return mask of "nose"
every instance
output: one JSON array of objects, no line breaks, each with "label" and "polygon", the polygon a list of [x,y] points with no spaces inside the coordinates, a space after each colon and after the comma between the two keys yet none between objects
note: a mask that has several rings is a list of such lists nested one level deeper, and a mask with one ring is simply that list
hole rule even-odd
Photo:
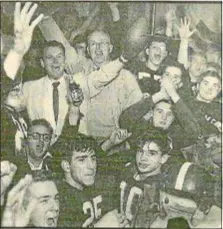
[{"label": "nose", "polygon": [[140,158],[141,161],[145,161],[146,159],[146,153],[143,151]]},{"label": "nose", "polygon": [[162,120],[166,120],[167,117],[166,113],[162,113],[162,117],[161,115]]},{"label": "nose", "polygon": [[53,64],[58,64],[59,62],[57,58],[53,58]]},{"label": "nose", "polygon": [[59,212],[59,202],[55,200],[52,201],[51,210],[55,212]]},{"label": "nose", "polygon": [[93,159],[88,159],[87,163],[88,169],[94,169],[95,167],[95,163],[91,160]]},{"label": "nose", "polygon": [[100,50],[101,46],[101,44],[100,43],[96,43],[96,50]]}]

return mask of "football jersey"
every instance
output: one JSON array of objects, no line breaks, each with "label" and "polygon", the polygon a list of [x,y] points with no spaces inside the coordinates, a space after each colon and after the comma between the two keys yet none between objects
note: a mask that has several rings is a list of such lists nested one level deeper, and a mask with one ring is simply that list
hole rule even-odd
[{"label": "football jersey", "polygon": [[[64,181],[62,181],[59,187],[60,199],[60,214],[58,222],[58,227],[91,227],[104,215],[108,212],[114,209],[112,199],[111,197],[113,188],[111,186],[112,182],[113,183],[109,177],[105,178],[104,175],[96,178],[95,184],[93,186],[87,187],[82,190],[78,190],[70,185]],[[106,182],[110,180],[111,182]]]},{"label": "football jersey", "polygon": [[[117,200],[119,197],[119,204],[118,208],[120,209],[120,212],[125,213],[126,216],[130,224],[130,226],[134,227],[137,221],[137,219],[139,211],[143,211],[141,207],[144,200],[144,189],[145,185],[150,185],[156,187],[158,182],[159,181],[158,176],[152,176],[147,178],[143,180],[139,180],[137,179],[135,166],[132,164],[128,164],[123,170],[121,175],[118,183],[117,183],[119,187],[116,198]],[[151,197],[151,201],[155,201],[153,197]]]}]

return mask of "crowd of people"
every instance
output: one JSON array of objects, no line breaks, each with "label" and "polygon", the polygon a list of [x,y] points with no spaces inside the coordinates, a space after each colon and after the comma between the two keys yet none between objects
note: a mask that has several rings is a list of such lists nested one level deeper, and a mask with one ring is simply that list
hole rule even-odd
[{"label": "crowd of people", "polygon": [[[37,4],[17,2],[14,11],[14,42],[6,56],[1,56],[1,227],[104,227],[183,228],[221,228],[222,168],[221,151],[222,117],[221,48],[221,44],[210,43],[207,50],[198,51],[189,45],[199,28],[191,28],[191,21],[188,17],[181,18],[180,23],[176,24],[174,10],[166,12],[166,28],[158,30],[151,36],[151,24],[146,17],[138,17],[125,31],[123,40],[117,38],[121,22],[119,8],[116,2],[107,3],[112,17],[112,23],[103,27],[101,22],[92,32],[87,30],[88,25],[92,22],[99,9],[95,8],[79,29],[73,30],[69,37],[58,25],[52,15],[36,14]],[[35,69],[26,69],[29,74],[29,80],[24,80],[25,56],[32,47],[31,42],[38,26],[45,41],[39,44],[40,62],[43,74],[35,79]],[[6,45],[1,38],[1,49]],[[172,31],[177,28],[177,38]]]}]

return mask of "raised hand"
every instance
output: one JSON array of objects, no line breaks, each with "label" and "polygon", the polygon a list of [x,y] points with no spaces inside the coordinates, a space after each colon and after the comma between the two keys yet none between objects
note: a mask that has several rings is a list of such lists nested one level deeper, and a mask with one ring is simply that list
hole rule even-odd
[{"label": "raised hand", "polygon": [[8,161],[1,161],[1,198],[3,194],[4,196],[4,194],[6,190],[9,186],[10,185],[15,174],[17,169],[17,166],[12,163],[11,163]]},{"label": "raised hand", "polygon": [[114,131],[113,131],[111,135],[110,136],[109,140],[112,145],[117,145],[121,143],[131,136],[133,134],[131,133],[127,133],[129,132],[125,129],[118,129]]},{"label": "raised hand", "polygon": [[19,181],[8,193],[6,205],[3,213],[2,222],[2,226],[5,227],[25,227],[29,224],[30,216],[33,210],[37,200],[35,199],[31,199],[25,209],[24,206],[24,199],[26,191],[28,187],[32,181],[32,177],[31,175],[27,175]]},{"label": "raised hand", "polygon": [[14,51],[23,56],[28,50],[30,47],[31,42],[34,28],[35,28],[38,23],[43,19],[44,15],[40,14],[30,25],[30,22],[38,6],[39,5],[35,4],[31,7],[32,3],[30,2],[25,3],[24,7],[21,10],[21,2],[17,2],[15,6],[14,17],[14,36],[15,34],[14,43]]},{"label": "raised hand", "polygon": [[194,33],[197,30],[195,29],[191,31],[190,28],[191,23],[190,20],[185,17],[184,18],[184,19],[181,18],[180,26],[179,27],[176,25],[179,32],[179,37],[180,35],[181,40],[186,40],[190,38]]}]

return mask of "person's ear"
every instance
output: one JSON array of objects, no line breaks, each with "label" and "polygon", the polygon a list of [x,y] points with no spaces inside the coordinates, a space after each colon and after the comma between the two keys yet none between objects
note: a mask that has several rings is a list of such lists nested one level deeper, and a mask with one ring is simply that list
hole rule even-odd
[{"label": "person's ear", "polygon": [[40,63],[42,68],[44,68],[45,67],[43,59],[40,59]]},{"label": "person's ear", "polygon": [[70,171],[70,166],[68,162],[69,161],[62,160],[61,165],[61,166],[64,171],[69,173]]},{"label": "person's ear", "polygon": [[146,47],[145,52],[149,57],[149,50],[150,52],[149,48],[147,48]]},{"label": "person's ear", "polygon": [[113,45],[111,43],[109,46],[109,53],[111,53],[113,49]]},{"label": "person's ear", "polygon": [[167,159],[168,161],[169,155],[168,154],[164,154],[163,156],[162,154],[161,163],[162,164],[166,163]]}]

